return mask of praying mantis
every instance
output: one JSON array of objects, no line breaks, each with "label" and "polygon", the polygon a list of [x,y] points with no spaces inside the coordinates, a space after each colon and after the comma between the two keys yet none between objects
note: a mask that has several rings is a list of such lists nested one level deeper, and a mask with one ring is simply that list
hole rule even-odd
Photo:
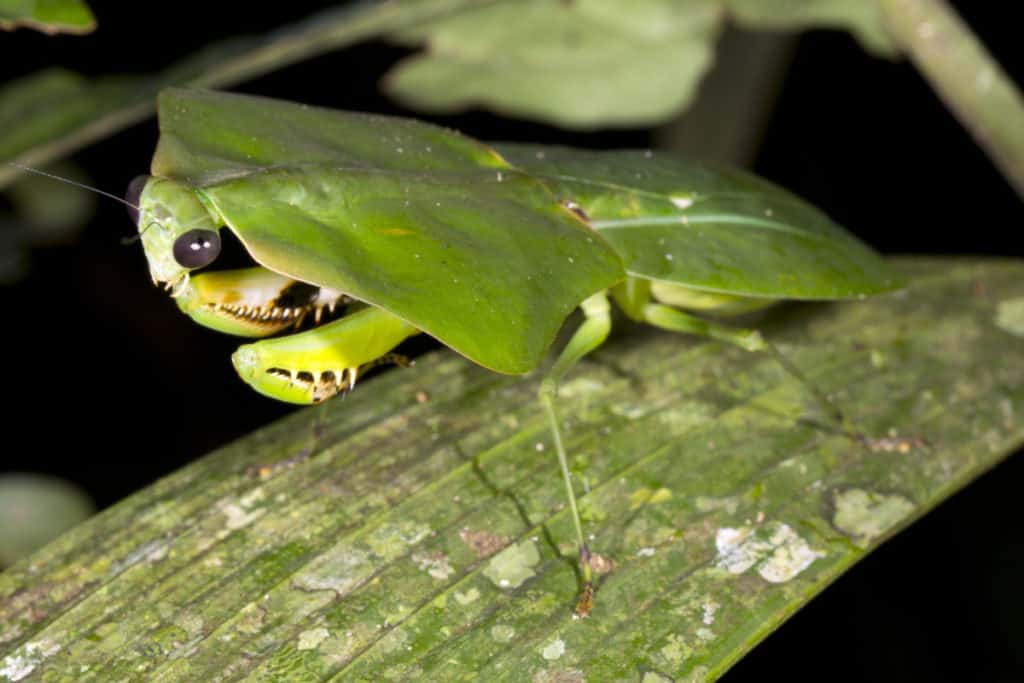
[{"label": "praying mantis", "polygon": [[[582,584],[574,615],[587,616],[595,599],[592,569],[557,415],[558,384],[581,359],[604,343],[612,326],[612,303],[628,318],[666,330],[722,340],[748,350],[769,352],[808,390],[833,422],[842,426],[841,416],[822,393],[755,330],[738,329],[698,316],[754,312],[781,299],[842,300],[878,294],[902,287],[905,281],[876,254],[817,209],[775,185],[744,172],[701,164],[650,151],[591,151],[533,145],[485,144],[450,130],[412,120],[335,111],[255,97],[192,89],[169,89],[160,95],[158,109],[161,134],[149,175],[133,181],[128,192],[152,279],[170,290],[179,307],[196,322],[219,331],[260,340],[240,347],[231,358],[240,377],[261,394],[290,403],[315,404],[352,390],[362,371],[381,362],[402,361],[393,351],[405,339],[424,332],[483,367],[505,374],[524,374],[540,368],[565,320],[578,308],[584,317],[541,380],[539,398],[551,431],[575,527]],[[217,261],[224,227],[236,235],[258,266],[235,271],[193,272]]]}]

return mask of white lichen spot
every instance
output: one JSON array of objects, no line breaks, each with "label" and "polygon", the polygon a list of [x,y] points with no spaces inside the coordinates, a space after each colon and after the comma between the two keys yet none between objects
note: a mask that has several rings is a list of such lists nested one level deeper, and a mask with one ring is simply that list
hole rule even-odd
[{"label": "white lichen spot", "polygon": [[491,637],[497,642],[506,643],[511,641],[514,637],[516,632],[513,627],[505,624],[495,624],[490,630]]},{"label": "white lichen spot", "polygon": [[857,488],[834,492],[833,497],[835,512],[832,525],[848,535],[861,547],[866,547],[874,539],[882,535],[913,512],[915,504],[901,495],[876,493]]},{"label": "white lichen spot", "polygon": [[539,442],[535,443],[534,447],[537,452],[542,452],[545,450],[545,446],[543,442]]},{"label": "white lichen spot", "polygon": [[481,597],[480,591],[474,587],[464,592],[459,591],[455,591],[454,595],[456,602],[464,606],[472,603]]},{"label": "white lichen spot", "polygon": [[702,641],[707,642],[714,640],[716,636],[714,632],[710,629],[706,627],[700,627],[695,632],[698,639]]},{"label": "white lichen spot", "polygon": [[669,253],[665,253],[664,258],[669,261],[672,261],[674,258],[673,254]]},{"label": "white lichen spot", "polygon": [[999,302],[996,312],[995,323],[999,328],[1009,333],[1019,337],[1024,337],[1024,297],[1018,297]]},{"label": "white lichen spot", "polygon": [[784,524],[780,524],[769,540],[775,546],[772,552],[758,567],[758,572],[763,579],[771,583],[783,583],[793,579],[817,559],[825,556],[825,552],[812,549],[805,540],[795,533],[791,528]]},{"label": "white lichen spot", "polygon": [[686,209],[693,205],[694,202],[692,198],[688,196],[671,196],[670,200],[673,205],[682,210]]},{"label": "white lichen spot", "polygon": [[240,498],[239,502],[243,507],[248,509],[265,500],[266,495],[263,487],[257,487]]},{"label": "white lichen spot", "polygon": [[667,640],[667,644],[660,649],[660,653],[668,662],[673,668],[679,668],[685,659],[692,655],[692,647],[688,645],[681,635],[673,633],[668,636]]},{"label": "white lichen spot", "polygon": [[319,627],[301,632],[298,637],[297,648],[300,651],[316,649],[320,644],[330,636],[329,630],[323,627]]},{"label": "white lichen spot", "polygon": [[710,625],[714,623],[714,618],[715,614],[720,607],[720,604],[713,599],[707,599],[702,605],[702,609],[703,613],[702,618],[702,622],[706,625]]},{"label": "white lichen spot", "polygon": [[725,527],[718,530],[716,534],[717,566],[733,574],[740,574],[746,571],[756,563],[763,556],[763,549],[753,543],[748,543],[748,538],[753,531],[750,527],[733,528]]},{"label": "white lichen spot", "polygon": [[427,524],[409,520],[396,523],[386,523],[380,526],[377,531],[366,539],[366,543],[374,553],[381,557],[394,557],[403,552],[405,547],[416,545],[432,533],[432,529]]},{"label": "white lichen spot", "polygon": [[128,568],[136,565],[142,562],[155,563],[165,559],[168,551],[167,542],[161,538],[156,540],[148,541],[135,548],[124,556],[119,562],[113,564],[110,569],[112,574],[118,573]]},{"label": "white lichen spot", "polygon": [[656,549],[652,547],[645,547],[637,550],[636,556],[641,557],[651,557],[655,555]]},{"label": "white lichen spot", "polygon": [[60,644],[49,639],[43,639],[36,642],[28,642],[12,654],[5,656],[0,671],[0,677],[5,677],[10,681],[19,681],[28,676],[48,657],[58,652],[61,648]]},{"label": "white lichen spot", "polygon": [[738,576],[755,566],[763,579],[772,583],[786,582],[798,575],[817,559],[824,556],[824,552],[812,549],[788,524],[774,522],[761,527],[720,528],[716,535],[716,548],[718,556],[716,566]]},{"label": "white lichen spot", "polygon": [[348,548],[343,552],[323,556],[321,560],[311,565],[292,580],[292,586],[307,591],[332,591],[340,596],[345,595],[372,576],[379,563],[369,552],[355,548]]},{"label": "white lichen spot", "polygon": [[535,575],[535,567],[540,563],[540,555],[534,542],[526,540],[517,544],[510,546],[493,557],[484,571],[484,575],[496,585],[503,588],[516,588]]},{"label": "white lichen spot", "polygon": [[412,554],[411,558],[418,568],[426,572],[433,578],[439,580],[447,580],[454,570],[450,564],[448,558],[443,553],[437,552],[423,552]]},{"label": "white lichen spot", "polygon": [[544,647],[541,654],[546,660],[553,661],[562,657],[565,652],[565,642],[559,638],[553,641]]},{"label": "white lichen spot", "polygon": [[237,502],[231,501],[221,501],[219,505],[219,509],[225,516],[225,526],[230,530],[235,530],[246,527],[264,514],[265,509],[261,509],[248,510]]}]

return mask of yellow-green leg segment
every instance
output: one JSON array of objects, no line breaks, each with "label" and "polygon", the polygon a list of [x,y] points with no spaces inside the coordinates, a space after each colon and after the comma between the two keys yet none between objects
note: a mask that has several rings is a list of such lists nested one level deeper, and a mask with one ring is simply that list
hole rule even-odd
[{"label": "yellow-green leg segment", "polygon": [[589,551],[583,532],[565,451],[554,404],[557,393],[558,384],[565,375],[581,358],[601,345],[607,337],[611,326],[609,302],[605,293],[601,292],[590,297],[580,305],[585,318],[542,381],[539,395],[550,425],[576,532],[582,584],[581,592],[574,613],[576,617],[586,617],[592,608],[594,591]]}]

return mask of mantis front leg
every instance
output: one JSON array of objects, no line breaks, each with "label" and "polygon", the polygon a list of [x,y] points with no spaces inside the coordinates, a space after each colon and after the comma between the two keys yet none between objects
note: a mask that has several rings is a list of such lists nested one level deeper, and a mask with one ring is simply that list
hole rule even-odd
[{"label": "mantis front leg", "polygon": [[231,358],[239,375],[258,392],[278,400],[301,404],[319,403],[338,394],[343,394],[352,389],[360,371],[394,357],[390,352],[405,339],[421,332],[405,321],[379,308],[366,307],[337,320],[305,332],[261,341],[240,347]]}]

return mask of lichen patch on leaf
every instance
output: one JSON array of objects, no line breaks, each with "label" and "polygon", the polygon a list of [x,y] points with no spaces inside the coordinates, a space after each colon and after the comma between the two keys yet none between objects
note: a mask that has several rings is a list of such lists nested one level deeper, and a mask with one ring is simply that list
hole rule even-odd
[{"label": "lichen patch on leaf", "polygon": [[491,637],[496,641],[504,643],[510,642],[514,638],[516,631],[512,626],[505,624],[495,624],[490,630]]},{"label": "lichen patch on leaf", "polygon": [[483,573],[488,578],[496,585],[502,588],[516,588],[535,575],[535,567],[540,563],[540,556],[535,544],[532,540],[527,539],[506,549],[491,559]]},{"label": "lichen patch on leaf", "polygon": [[817,559],[824,556],[824,552],[814,549],[787,524],[778,522],[771,522],[761,527],[720,528],[716,534],[717,566],[733,574],[741,574],[756,566],[759,576],[771,583],[782,583],[793,579]]},{"label": "lichen patch on leaf", "polygon": [[411,558],[418,568],[426,572],[433,578],[440,580],[447,580],[452,573],[453,569],[447,557],[443,553],[437,552],[429,553],[414,553]]},{"label": "lichen patch on leaf", "polygon": [[1024,297],[1016,297],[1001,301],[997,306],[995,321],[996,326],[1011,334],[1020,337],[1024,337]]},{"label": "lichen patch on leaf", "polygon": [[667,638],[668,642],[660,650],[660,654],[669,664],[674,669],[679,669],[685,659],[692,655],[693,649],[680,634],[672,633]]},{"label": "lichen patch on leaf", "polygon": [[28,642],[22,647],[13,653],[5,657],[0,667],[0,675],[11,681],[19,681],[28,676],[48,657],[58,652],[61,648],[60,644],[47,639],[34,642]]},{"label": "lichen patch on leaf", "polygon": [[876,493],[856,488],[832,492],[835,511],[832,525],[849,536],[861,547],[867,547],[872,540],[884,534],[913,512],[915,504],[901,495]]},{"label": "lichen patch on leaf", "polygon": [[492,555],[506,545],[510,540],[506,537],[497,535],[489,531],[483,530],[476,531],[468,528],[464,528],[459,531],[460,537],[474,552],[481,559]]},{"label": "lichen patch on leaf", "polygon": [[541,653],[545,660],[553,661],[559,659],[565,652],[565,644],[562,639],[558,638],[546,645],[543,649]]},{"label": "lichen patch on leaf", "polygon": [[301,632],[298,637],[297,649],[301,651],[316,649],[325,640],[331,635],[325,627],[320,627]]},{"label": "lichen patch on leaf", "polygon": [[238,503],[233,501],[222,501],[220,505],[220,511],[226,516],[225,524],[228,529],[233,531],[243,528],[247,526],[264,514],[265,510],[263,509],[248,510]]}]

